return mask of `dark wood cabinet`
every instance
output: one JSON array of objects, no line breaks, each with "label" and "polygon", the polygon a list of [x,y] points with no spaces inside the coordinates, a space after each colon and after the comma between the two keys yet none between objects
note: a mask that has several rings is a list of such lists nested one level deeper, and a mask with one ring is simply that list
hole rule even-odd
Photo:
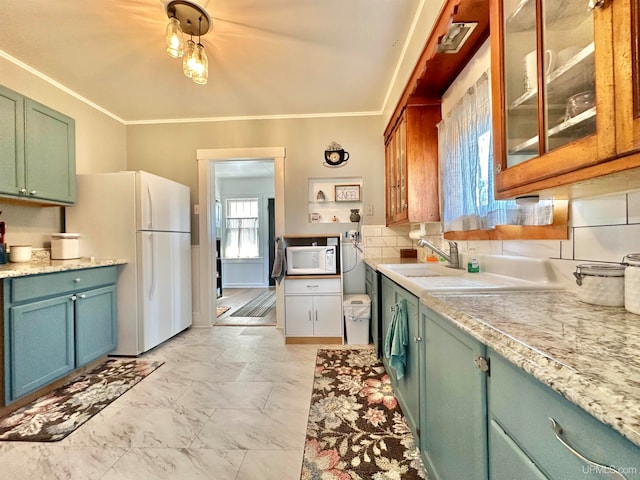
[{"label": "dark wood cabinet", "polygon": [[399,225],[414,222],[439,222],[438,163],[438,147],[437,124],[440,120],[440,103],[428,105],[407,105],[401,115],[385,136],[386,221],[387,225]]}]

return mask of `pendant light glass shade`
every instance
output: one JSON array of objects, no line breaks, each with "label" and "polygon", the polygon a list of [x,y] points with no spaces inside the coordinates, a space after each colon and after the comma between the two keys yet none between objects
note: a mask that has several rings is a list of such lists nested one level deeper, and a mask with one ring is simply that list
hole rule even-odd
[{"label": "pendant light glass shade", "polygon": [[[168,54],[174,58],[182,58],[183,73],[197,84],[206,84],[208,79],[208,59],[200,39],[209,32],[212,26],[211,18],[207,12],[193,0],[169,0],[165,7],[169,22],[166,28],[166,41]],[[185,43],[183,39],[184,34],[190,35],[190,39]],[[193,39],[197,36],[197,44]]]},{"label": "pendant light glass shade", "polygon": [[187,77],[192,78],[192,77],[196,62],[196,44],[192,39],[188,40],[184,51],[183,62],[183,72]]},{"label": "pendant light glass shade", "polygon": [[166,35],[165,35],[167,46],[166,52],[173,58],[179,58],[183,56],[184,43],[183,40],[183,33],[179,21],[175,17],[171,17],[166,28]]},{"label": "pendant light glass shade", "polygon": [[205,52],[204,47],[200,42],[196,46],[195,55],[196,61],[191,78],[195,83],[203,85],[207,83],[208,77],[208,59]]}]

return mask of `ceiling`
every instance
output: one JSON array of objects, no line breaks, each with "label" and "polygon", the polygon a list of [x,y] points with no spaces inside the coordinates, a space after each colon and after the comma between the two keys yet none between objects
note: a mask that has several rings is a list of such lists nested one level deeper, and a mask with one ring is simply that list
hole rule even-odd
[{"label": "ceiling", "polygon": [[214,29],[201,39],[209,60],[209,81],[205,86],[197,85],[183,75],[181,61],[170,57],[165,53],[164,34],[167,18],[164,0],[2,0],[0,20],[0,55],[28,66],[126,123],[187,119],[330,115],[381,111],[415,16],[424,0],[198,0],[212,18]]}]

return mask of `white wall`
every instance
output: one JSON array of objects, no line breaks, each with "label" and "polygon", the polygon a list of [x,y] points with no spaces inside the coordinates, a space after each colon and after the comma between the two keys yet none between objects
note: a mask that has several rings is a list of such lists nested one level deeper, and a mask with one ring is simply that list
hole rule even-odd
[{"label": "white wall", "polygon": [[[196,203],[198,196],[196,149],[265,147],[282,146],[286,148],[286,158],[284,163],[285,205],[285,226],[287,234],[316,233],[341,233],[351,224],[310,223],[308,216],[308,177],[362,177],[362,203],[373,205],[373,216],[362,215],[362,224],[379,224],[384,222],[384,149],[380,116],[357,116],[350,117],[259,120],[144,125],[132,125],[128,127],[128,168],[146,170],[178,181],[191,187],[192,203]],[[348,162],[339,168],[324,167],[324,150],[333,140],[338,143],[351,154]],[[192,243],[198,243],[197,218],[192,218]]]}]

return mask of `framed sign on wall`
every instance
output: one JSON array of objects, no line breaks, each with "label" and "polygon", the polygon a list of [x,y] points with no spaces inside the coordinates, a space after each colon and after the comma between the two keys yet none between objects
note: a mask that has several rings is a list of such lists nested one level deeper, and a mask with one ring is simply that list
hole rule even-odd
[{"label": "framed sign on wall", "polygon": [[360,185],[356,184],[349,185],[335,185],[335,202],[356,202],[360,201]]}]

